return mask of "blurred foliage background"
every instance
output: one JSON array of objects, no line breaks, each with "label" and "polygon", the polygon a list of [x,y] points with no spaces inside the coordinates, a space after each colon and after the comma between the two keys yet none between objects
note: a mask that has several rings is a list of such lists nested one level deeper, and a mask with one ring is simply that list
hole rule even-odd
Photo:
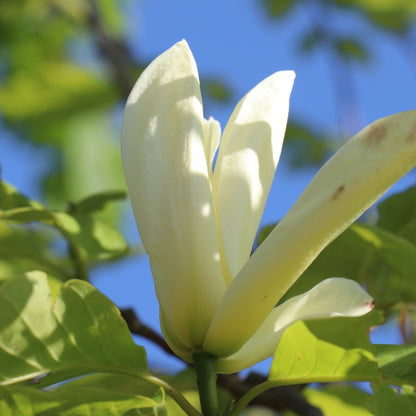
[{"label": "blurred foliage background", "polygon": [[[39,269],[48,273],[54,285],[73,277],[89,280],[89,269],[102,263],[137,254],[141,249],[129,249],[124,237],[127,203],[114,203],[124,200],[126,190],[119,153],[119,130],[124,102],[135,81],[149,61],[134,49],[130,31],[126,24],[129,0],[0,0],[0,168],[10,156],[1,148],[2,136],[33,153],[33,163],[41,165],[32,181],[37,188],[30,194],[40,196],[39,202],[26,197],[11,185],[2,183],[0,194],[0,281],[30,270]],[[404,50],[416,76],[416,2],[412,0],[252,0],[271,25],[285,21],[301,7],[307,9],[310,24],[297,28],[296,42],[287,46],[306,59],[325,52],[338,120],[337,127],[327,131],[310,120],[291,114],[286,137],[290,165],[294,171],[319,166],[354,132],[363,127],[360,112],[360,98],[355,81],[357,67],[364,70],[372,61],[374,53],[371,39],[364,37],[352,27],[347,30],[332,24],[337,16],[358,16],[373,32],[382,33]],[[414,235],[416,220],[416,194],[414,188],[383,203],[375,220],[354,226],[328,247],[292,289],[289,296],[300,293],[324,278],[336,275],[353,278],[367,286],[380,308],[397,317],[404,342],[414,342],[416,313],[416,241]],[[217,74],[203,73],[201,82],[205,102],[211,107],[235,104],[234,85]],[[17,170],[24,177],[27,167],[21,164]],[[259,244],[271,228],[261,231]]]}]

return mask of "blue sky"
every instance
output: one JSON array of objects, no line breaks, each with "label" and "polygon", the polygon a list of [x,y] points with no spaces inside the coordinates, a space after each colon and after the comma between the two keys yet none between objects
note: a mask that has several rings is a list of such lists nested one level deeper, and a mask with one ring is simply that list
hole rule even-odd
[{"label": "blue sky", "polygon": [[[315,16],[312,10],[299,6],[290,15],[280,20],[270,20],[259,6],[261,0],[213,0],[206,2],[187,0],[166,1],[158,0],[144,0],[125,4],[127,30],[131,49],[137,57],[151,59],[185,37],[192,50],[202,76],[217,76],[225,81],[232,87],[234,94],[231,104],[209,105],[208,114],[219,120],[223,128],[236,102],[250,89],[267,76],[279,70],[294,69],[297,75],[291,101],[290,117],[306,120],[327,132],[335,135],[339,131],[337,105],[334,96],[330,61],[328,55],[322,52],[301,56],[296,48],[302,34],[310,28]],[[360,117],[353,132],[376,119],[390,114],[415,108],[416,76],[415,56],[395,39],[373,30],[354,12],[342,17],[331,16],[328,25],[344,33],[353,33],[366,41],[373,53],[370,63],[364,66],[351,65],[351,74],[357,93]],[[94,274],[94,283],[118,305],[122,307],[134,305],[142,320],[158,329],[158,307],[154,294],[150,271],[146,259],[142,258],[126,260],[122,265],[105,266]],[[285,150],[278,168],[262,223],[276,222],[288,210],[314,174],[314,168],[297,172],[291,171],[285,163]],[[4,178],[34,196],[31,178],[43,163],[33,164],[33,151],[20,146],[18,151],[11,141],[4,137],[2,146]],[[158,348],[150,348],[149,353],[150,364],[154,366],[173,369],[178,367],[174,361],[159,353]],[[140,239],[134,225],[130,219],[128,233],[134,243]],[[400,187],[405,187],[409,180],[401,183]]]}]

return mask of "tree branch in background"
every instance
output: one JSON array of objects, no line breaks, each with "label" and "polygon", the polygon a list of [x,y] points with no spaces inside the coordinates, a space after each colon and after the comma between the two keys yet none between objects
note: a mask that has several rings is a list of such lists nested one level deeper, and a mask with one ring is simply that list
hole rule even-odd
[{"label": "tree branch in background", "polygon": [[115,76],[115,80],[123,95],[127,97],[131,91],[134,81],[130,69],[132,61],[126,45],[122,40],[112,38],[103,27],[99,14],[99,10],[94,0],[87,0],[90,6],[90,10],[87,16],[87,22],[88,26],[95,37],[97,39],[98,47],[103,56],[111,67]]},{"label": "tree branch in background", "polygon": [[155,331],[151,328],[143,323],[141,321],[138,317],[135,312],[132,308],[120,309],[120,311],[122,316],[126,322],[129,329],[133,334],[144,337],[152,342],[157,345],[168,354],[175,357],[179,359],[170,348],[162,336]]},{"label": "tree branch in background", "polygon": [[[308,403],[306,399],[302,395],[301,391],[304,386],[283,386],[271,389],[261,394],[252,401],[250,405],[254,405],[263,406],[276,411],[289,410],[300,416],[323,416],[322,410]],[[262,383],[268,379],[264,376],[253,372],[243,379],[237,374],[226,375],[222,374],[218,375],[217,382],[218,386],[229,392],[234,399],[239,399],[255,386]],[[144,337],[157,345],[168,354],[179,359],[173,352],[161,335],[145,324],[141,322],[132,308],[121,309],[121,314],[133,334]]]}]

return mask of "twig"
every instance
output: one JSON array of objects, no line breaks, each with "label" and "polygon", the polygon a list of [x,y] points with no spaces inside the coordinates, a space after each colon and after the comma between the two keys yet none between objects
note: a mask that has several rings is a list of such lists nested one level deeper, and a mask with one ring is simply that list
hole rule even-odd
[{"label": "twig", "polygon": [[87,23],[92,32],[96,37],[99,49],[113,70],[116,82],[124,96],[127,96],[130,92],[134,82],[129,68],[132,61],[125,43],[118,39],[111,37],[104,28],[101,21],[98,8],[94,0],[87,0],[90,6],[90,10],[87,16]]},{"label": "twig", "polygon": [[138,317],[135,312],[132,308],[120,309],[120,311],[122,316],[125,320],[129,329],[133,334],[141,336],[149,340],[157,345],[162,349],[168,354],[178,358],[174,352],[170,348],[162,336],[141,321]]}]

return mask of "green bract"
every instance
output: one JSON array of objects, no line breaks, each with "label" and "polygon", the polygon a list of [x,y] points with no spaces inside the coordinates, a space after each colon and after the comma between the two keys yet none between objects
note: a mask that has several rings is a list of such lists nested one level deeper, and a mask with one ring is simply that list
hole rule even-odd
[{"label": "green bract", "polygon": [[[182,40],[153,61],[141,75],[127,101],[122,128],[122,157],[130,195],[142,242],[149,257],[160,307],[161,326],[167,342],[180,357],[190,362],[194,351],[204,351],[218,357],[218,372],[236,372],[266,358],[273,353],[285,328],[296,321],[337,316],[360,316],[373,308],[372,298],[355,282],[340,278],[326,279],[308,292],[275,307],[284,294],[325,246],[343,231],[397,180],[416,164],[416,111],[395,115],[375,122],[349,141],[319,172],[294,206],[251,257],[251,249],[279,158],[287,121],[290,95],[295,73],[288,71],[275,73],[260,83],[239,102],[221,135],[219,124],[214,119],[204,120],[197,67],[187,43]],[[219,145],[218,156],[213,171],[213,158]]]}]

